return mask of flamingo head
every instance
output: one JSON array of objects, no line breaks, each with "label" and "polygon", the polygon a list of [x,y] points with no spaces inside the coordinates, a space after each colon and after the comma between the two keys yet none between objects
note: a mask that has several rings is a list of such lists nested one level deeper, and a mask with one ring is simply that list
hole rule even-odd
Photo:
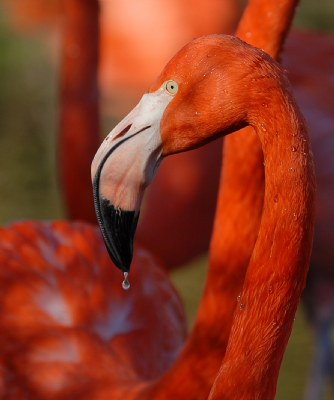
[{"label": "flamingo head", "polygon": [[99,148],[92,163],[92,175],[95,205],[98,221],[109,253],[114,263],[125,272],[129,272],[133,251],[133,241],[144,191],[147,186],[152,180],[161,161],[165,156],[196,148],[218,137],[239,129],[247,124],[247,105],[250,88],[243,85],[243,79],[253,73],[252,64],[261,62],[266,56],[263,52],[252,47],[234,37],[222,35],[208,35],[192,41],[177,53],[167,65],[147,93],[143,95],[137,106],[111,131]]}]

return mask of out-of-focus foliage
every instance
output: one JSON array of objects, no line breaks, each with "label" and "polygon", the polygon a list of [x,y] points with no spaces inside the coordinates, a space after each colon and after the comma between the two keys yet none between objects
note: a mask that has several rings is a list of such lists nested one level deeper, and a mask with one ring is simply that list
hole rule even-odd
[{"label": "out-of-focus foliage", "polygon": [[49,218],[59,215],[59,201],[56,190],[54,167],[55,140],[57,105],[57,75],[56,68],[51,63],[40,38],[19,35],[9,29],[5,16],[1,13],[0,20],[0,114],[0,187],[1,191],[0,212],[0,223],[6,223],[12,220],[27,218]]},{"label": "out-of-focus foliage", "polygon": [[295,26],[305,29],[312,30],[327,32],[334,32],[334,4],[333,0],[322,0],[318,2],[313,0],[301,0],[300,5],[297,10],[295,21]]}]

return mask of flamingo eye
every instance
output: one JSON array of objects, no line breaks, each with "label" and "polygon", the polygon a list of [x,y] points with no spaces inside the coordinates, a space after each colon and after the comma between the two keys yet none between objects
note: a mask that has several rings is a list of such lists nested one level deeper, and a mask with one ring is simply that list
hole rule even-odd
[{"label": "flamingo eye", "polygon": [[169,94],[174,95],[177,93],[178,89],[178,83],[172,80],[169,80],[165,82],[165,88]]}]

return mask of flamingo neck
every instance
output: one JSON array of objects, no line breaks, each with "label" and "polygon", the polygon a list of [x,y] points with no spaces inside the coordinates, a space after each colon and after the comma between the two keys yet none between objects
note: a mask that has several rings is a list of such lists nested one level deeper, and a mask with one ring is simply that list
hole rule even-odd
[{"label": "flamingo neck", "polygon": [[[219,364],[219,354],[224,357],[237,299],[241,291],[246,272],[258,233],[262,214],[264,191],[264,178],[263,155],[260,141],[252,126],[248,126],[236,134],[227,136],[224,141],[222,171],[213,232],[211,241],[209,267],[205,290],[200,306],[193,336],[198,332],[201,336],[205,336],[215,343],[220,342],[220,347],[203,349],[203,354],[209,350],[213,359],[216,354],[217,369]],[[279,2],[272,0],[252,0],[248,4],[244,12],[236,33],[238,37],[254,45],[263,49],[274,58],[278,57],[292,21],[298,0],[284,0]],[[260,19],[262,24],[255,24]]]},{"label": "flamingo neck", "polygon": [[278,89],[275,94],[271,89],[271,101],[250,119],[261,141],[265,163],[265,192],[263,213],[259,233],[246,275],[244,284],[235,313],[225,357],[211,393],[210,400],[221,398],[222,394],[227,398],[237,398],[242,399],[259,398],[274,399],[279,370],[286,345],[291,332],[294,317],[305,283],[309,262],[313,234],[315,185],[313,163],[305,127],[302,119],[292,104],[293,100],[285,95]]},{"label": "flamingo neck", "polygon": [[79,0],[69,0],[64,3],[63,39],[61,61],[60,96],[60,122],[58,140],[58,158],[60,173],[60,178],[66,211],[70,219],[83,220],[96,223],[96,219],[91,191],[90,168],[91,162],[100,142],[99,129],[98,66],[99,32],[99,2],[95,0],[90,0],[83,2]]}]

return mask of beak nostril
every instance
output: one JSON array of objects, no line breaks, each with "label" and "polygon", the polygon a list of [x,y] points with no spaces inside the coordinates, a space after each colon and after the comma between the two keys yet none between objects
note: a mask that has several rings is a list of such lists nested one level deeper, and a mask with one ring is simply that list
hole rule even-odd
[{"label": "beak nostril", "polygon": [[129,124],[129,125],[125,127],[122,131],[113,138],[113,140],[115,140],[125,135],[130,129],[132,125],[133,124]]}]

